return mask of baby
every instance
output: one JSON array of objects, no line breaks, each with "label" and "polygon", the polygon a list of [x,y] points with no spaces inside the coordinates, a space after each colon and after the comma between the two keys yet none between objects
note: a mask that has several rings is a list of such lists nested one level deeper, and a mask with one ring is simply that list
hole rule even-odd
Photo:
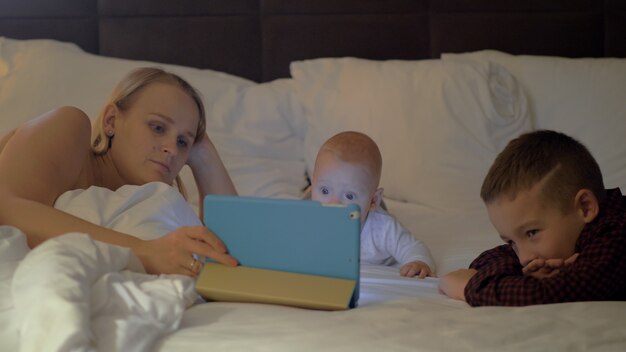
[{"label": "baby", "polygon": [[323,144],[318,153],[312,179],[312,199],[324,203],[347,204],[353,203],[359,205],[361,212],[361,263],[392,265],[397,263],[401,264],[400,275],[409,277],[418,276],[422,278],[434,275],[434,263],[427,247],[418,240],[393,217],[381,208],[383,189],[379,188],[382,166],[381,154],[375,142],[363,133],[349,131],[340,133],[332,137]]}]

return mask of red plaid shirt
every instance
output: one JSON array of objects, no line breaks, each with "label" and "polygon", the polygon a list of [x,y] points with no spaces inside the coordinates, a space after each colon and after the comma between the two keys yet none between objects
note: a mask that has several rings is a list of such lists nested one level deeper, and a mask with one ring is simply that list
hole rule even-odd
[{"label": "red plaid shirt", "polygon": [[557,274],[548,278],[540,279],[522,275],[522,268],[518,258],[509,244],[499,246],[484,252],[470,264],[470,268],[476,269],[477,273],[470,279],[464,290],[466,301],[473,306],[499,305],[504,306],[517,306],[577,301],[626,300],[626,199],[618,189],[607,190],[607,196],[596,219],[584,227],[576,243],[576,251],[580,255],[573,264],[564,268]]}]

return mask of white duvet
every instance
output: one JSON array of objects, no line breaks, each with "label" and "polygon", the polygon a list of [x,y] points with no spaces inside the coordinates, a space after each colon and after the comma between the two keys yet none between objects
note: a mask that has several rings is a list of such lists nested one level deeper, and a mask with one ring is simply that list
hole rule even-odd
[{"label": "white duvet", "polygon": [[[158,337],[177,329],[185,309],[197,299],[191,278],[175,275],[149,275],[141,273],[143,269],[139,261],[129,249],[96,241],[81,233],[69,233],[45,242],[31,251],[26,245],[24,234],[16,228],[3,225],[0,229],[0,259],[2,263],[2,315],[9,319],[2,321],[4,345],[0,350],[15,350],[19,344],[22,351],[90,351],[149,351]],[[56,201],[56,207],[95,223],[147,239],[160,236],[181,225],[199,225],[199,220],[177,191],[162,183],[151,183],[144,186],[125,186],[115,192],[97,187],[65,193]]]},{"label": "white duvet", "polygon": [[[128,249],[93,241],[83,234],[71,233],[51,240],[30,251],[20,230],[7,226],[0,226],[0,351],[89,351],[180,351],[193,349],[235,351],[561,351],[626,351],[626,302],[585,302],[514,308],[497,307],[471,308],[462,302],[451,300],[438,293],[436,277],[423,280],[399,277],[396,267],[363,266],[361,273],[361,297],[358,308],[347,311],[327,312],[260,304],[226,303],[193,304],[196,298],[191,279],[179,276],[157,276],[138,273],[127,269],[141,269]],[[175,190],[166,185],[155,183],[139,187],[129,186],[114,192],[96,188],[64,194],[57,203],[58,207],[96,222],[147,238],[162,235],[178,225],[199,223],[196,215]],[[407,215],[411,209],[392,203],[393,211],[404,218],[410,228],[416,228]],[[455,248],[450,252],[452,264],[459,260]],[[434,253],[449,253],[437,248]]]}]

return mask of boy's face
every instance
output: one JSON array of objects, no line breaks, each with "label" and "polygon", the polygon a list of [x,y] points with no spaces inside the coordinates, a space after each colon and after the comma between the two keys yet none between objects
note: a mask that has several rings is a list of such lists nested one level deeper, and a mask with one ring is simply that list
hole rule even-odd
[{"label": "boy's face", "polygon": [[378,195],[375,182],[371,175],[365,167],[357,163],[353,163],[345,162],[336,157],[332,152],[326,151],[322,151],[317,159],[312,179],[312,199],[323,203],[342,204],[358,204],[361,210],[361,227],[365,222],[369,210],[373,208],[376,204]]},{"label": "boy's face", "polygon": [[[541,196],[541,183],[538,183],[529,190],[519,192],[513,200],[506,196],[502,196],[487,205],[487,210],[492,223],[504,241],[511,244],[517,255],[522,266],[524,266],[534,259],[566,259],[574,254],[576,242],[586,222],[583,212],[575,207],[566,214],[553,202],[547,201]],[[574,199],[571,205],[574,206]]]}]

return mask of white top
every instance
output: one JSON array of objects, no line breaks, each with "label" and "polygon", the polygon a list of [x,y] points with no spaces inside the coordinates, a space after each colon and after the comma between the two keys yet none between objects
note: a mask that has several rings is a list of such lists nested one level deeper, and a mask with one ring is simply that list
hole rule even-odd
[{"label": "white top", "polygon": [[401,265],[418,260],[428,264],[431,270],[435,272],[435,265],[429,250],[423,242],[417,239],[405,228],[400,223],[400,222],[381,208],[377,208],[368,214],[368,216],[361,232],[361,263],[370,264],[374,264],[393,265],[397,263]]}]

